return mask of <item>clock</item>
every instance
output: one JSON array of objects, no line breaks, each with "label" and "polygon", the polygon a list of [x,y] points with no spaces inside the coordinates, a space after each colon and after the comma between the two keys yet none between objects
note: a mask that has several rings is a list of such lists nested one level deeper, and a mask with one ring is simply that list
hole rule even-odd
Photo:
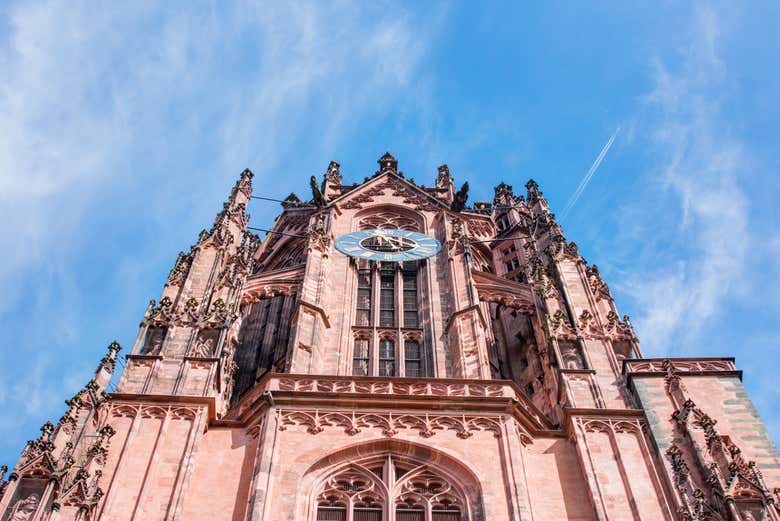
[{"label": "clock", "polygon": [[412,231],[393,229],[367,229],[346,234],[336,239],[335,246],[337,250],[349,256],[373,261],[396,262],[418,260],[430,257],[438,253],[441,249],[441,243],[436,239],[430,236]]}]

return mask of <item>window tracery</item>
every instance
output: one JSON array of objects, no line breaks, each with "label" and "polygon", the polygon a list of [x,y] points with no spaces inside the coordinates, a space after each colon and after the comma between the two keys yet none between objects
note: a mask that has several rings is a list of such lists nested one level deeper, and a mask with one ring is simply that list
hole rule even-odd
[{"label": "window tracery", "polygon": [[298,244],[285,244],[282,250],[273,255],[269,262],[267,264],[267,271],[274,271],[289,268],[303,264],[306,262],[306,248],[304,243],[300,243]]},{"label": "window tracery", "polygon": [[420,231],[418,221],[409,216],[402,215],[397,212],[387,210],[378,212],[362,218],[359,222],[358,229],[362,230],[369,229],[398,229],[410,231]]},{"label": "window tracery", "polygon": [[423,338],[420,311],[425,306],[420,302],[419,275],[419,265],[415,260],[401,263],[374,263],[360,258],[357,262],[357,291],[355,304],[354,335],[351,375],[356,376],[390,376],[423,377],[429,375],[431,363]]},{"label": "window tracery", "polygon": [[430,466],[389,454],[342,467],[325,480],[316,496],[316,521],[468,521],[464,496],[458,485]]}]

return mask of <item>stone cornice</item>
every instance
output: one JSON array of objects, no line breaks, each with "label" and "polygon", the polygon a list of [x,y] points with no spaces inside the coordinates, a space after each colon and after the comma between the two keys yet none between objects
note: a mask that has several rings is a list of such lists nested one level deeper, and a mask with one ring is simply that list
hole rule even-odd
[{"label": "stone cornice", "polygon": [[[705,357],[701,358],[654,358],[624,359],[622,371],[629,381],[634,377],[643,376],[663,377],[667,374],[669,367],[676,374],[680,376],[736,376],[742,380],[742,371],[735,368],[734,357]],[[666,363],[672,364],[667,368]]]},{"label": "stone cornice", "polygon": [[449,330],[459,316],[466,314],[472,311],[476,311],[479,318],[483,326],[483,327],[487,327],[487,323],[483,315],[482,308],[478,305],[472,305],[451,314],[447,320],[444,328],[445,332],[449,334]]},{"label": "stone cornice", "polygon": [[575,424],[575,420],[582,419],[599,419],[607,421],[628,421],[646,423],[646,418],[645,411],[640,409],[610,409],[588,408],[564,408],[563,431],[567,437],[571,438]]},{"label": "stone cornice", "polygon": [[194,396],[170,395],[136,394],[134,393],[109,393],[110,403],[115,404],[125,402],[162,404],[175,404],[200,405],[208,409],[209,422],[216,420],[216,405],[214,397]]},{"label": "stone cornice", "polygon": [[303,308],[309,311],[312,315],[320,317],[325,327],[329,329],[331,326],[329,319],[325,311],[320,307],[301,299],[297,303],[294,311],[292,315],[290,320],[294,322],[301,310]]},{"label": "stone cornice", "polygon": [[431,410],[456,409],[461,411],[503,413],[512,415],[528,430],[536,433],[553,431],[553,427],[540,410],[521,393],[513,382],[502,380],[471,380],[428,378],[396,378],[296,375],[277,373],[266,373],[226,416],[224,420],[248,423],[261,407],[257,405],[260,400],[282,406],[293,405],[300,408],[325,408],[332,407],[393,410]]}]

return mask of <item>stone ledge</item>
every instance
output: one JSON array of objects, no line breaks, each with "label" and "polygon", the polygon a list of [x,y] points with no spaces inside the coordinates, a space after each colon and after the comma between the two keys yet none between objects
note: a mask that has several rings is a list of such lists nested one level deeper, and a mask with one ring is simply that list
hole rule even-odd
[{"label": "stone ledge", "polygon": [[656,358],[624,359],[622,373],[629,379],[638,376],[652,376],[661,377],[665,376],[670,368],[679,376],[737,376],[741,381],[742,377],[742,371],[736,369],[733,357],[708,357],[703,358]]}]

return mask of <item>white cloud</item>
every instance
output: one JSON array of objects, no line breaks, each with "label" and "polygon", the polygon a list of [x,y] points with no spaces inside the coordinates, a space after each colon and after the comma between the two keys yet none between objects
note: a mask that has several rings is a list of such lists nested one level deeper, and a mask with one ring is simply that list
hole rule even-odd
[{"label": "white cloud", "polygon": [[644,126],[651,152],[659,160],[652,170],[644,199],[631,202],[641,206],[643,214],[631,213],[642,221],[641,232],[647,238],[640,262],[641,269],[621,282],[621,288],[634,298],[641,314],[636,319],[647,353],[680,352],[701,353],[705,347],[697,344],[701,328],[718,315],[726,300],[733,296],[744,273],[750,241],[748,221],[748,201],[738,179],[748,163],[743,143],[731,134],[721,112],[723,80],[727,68],[718,54],[721,19],[714,10],[703,8],[696,11],[693,18],[690,45],[680,52],[682,66],[673,72],[670,66],[659,60],[653,64],[655,87],[644,101],[646,114],[651,114]]},{"label": "white cloud", "polygon": [[318,157],[324,170],[330,151],[366,118],[387,107],[418,73],[430,28],[419,28],[404,12],[379,6],[313,2],[228,6],[199,11],[176,5],[144,3],[103,5],[52,0],[44,3],[11,5],[6,8],[8,34],[0,53],[0,190],[0,249],[5,257],[0,264],[0,323],[5,324],[5,344],[0,353],[0,404],[9,423],[0,424],[0,436],[35,418],[58,415],[75,382],[88,379],[90,369],[82,364],[48,363],[67,352],[68,357],[100,352],[113,334],[96,345],[84,345],[84,338],[115,316],[89,309],[90,294],[71,277],[93,259],[110,257],[113,253],[101,251],[106,223],[113,215],[95,215],[96,211],[121,213],[127,224],[113,233],[135,239],[114,260],[117,280],[93,282],[91,291],[100,292],[107,283],[116,284],[116,308],[127,307],[127,295],[135,280],[161,256],[173,261],[182,233],[208,226],[234,178],[248,165],[258,173],[257,186],[269,180],[284,186],[283,159],[300,154],[302,136],[316,136],[317,142],[304,152]]}]

